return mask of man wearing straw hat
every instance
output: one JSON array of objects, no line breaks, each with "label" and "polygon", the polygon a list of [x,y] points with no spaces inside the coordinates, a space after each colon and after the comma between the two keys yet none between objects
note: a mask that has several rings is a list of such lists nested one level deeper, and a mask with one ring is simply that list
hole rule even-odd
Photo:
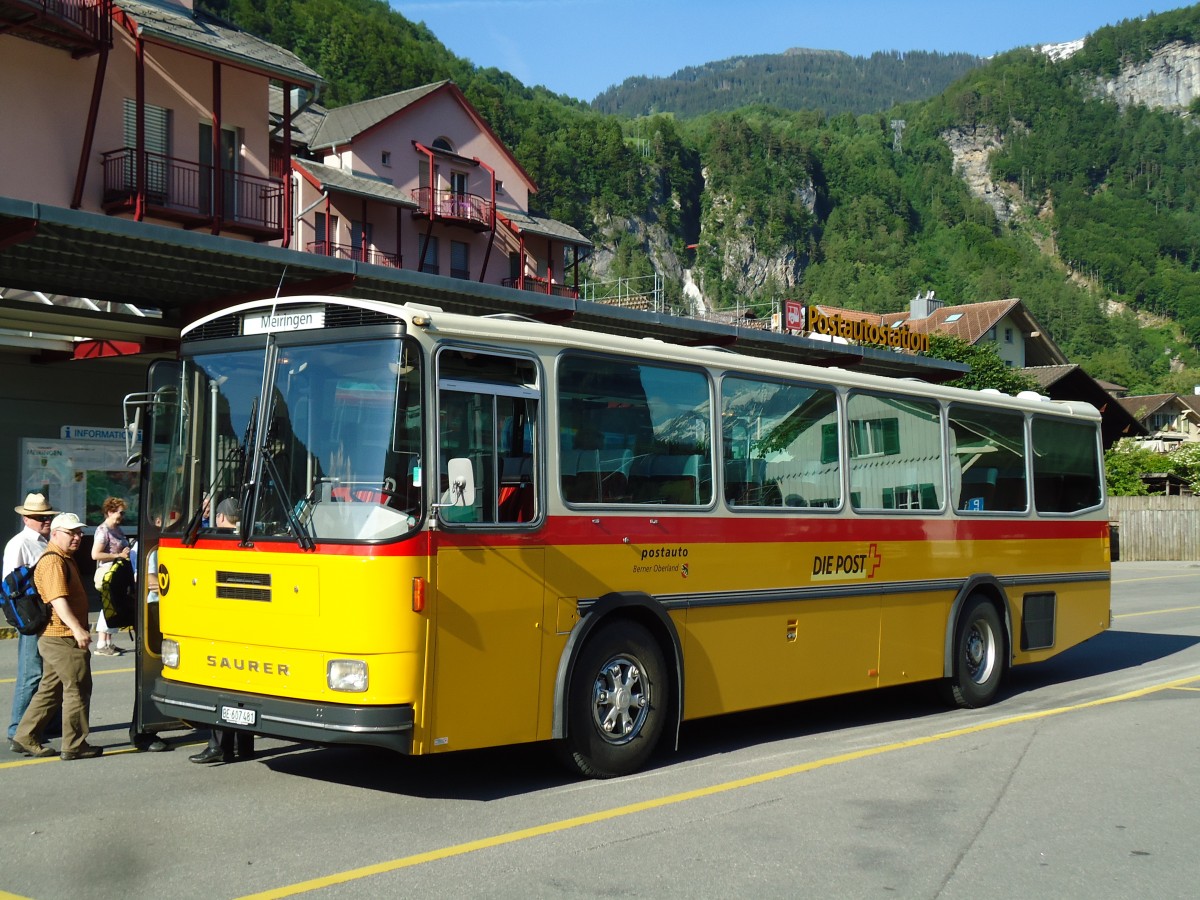
[{"label": "man wearing straw hat", "polygon": [[[13,509],[23,518],[23,526],[20,532],[8,541],[4,549],[1,577],[5,577],[21,565],[34,565],[48,546],[51,521],[60,511],[52,508],[43,494],[30,492],[23,503]],[[40,683],[43,667],[37,644],[39,635],[18,635],[18,659],[10,721],[7,731],[10,751],[21,752],[12,742],[18,724]]]}]

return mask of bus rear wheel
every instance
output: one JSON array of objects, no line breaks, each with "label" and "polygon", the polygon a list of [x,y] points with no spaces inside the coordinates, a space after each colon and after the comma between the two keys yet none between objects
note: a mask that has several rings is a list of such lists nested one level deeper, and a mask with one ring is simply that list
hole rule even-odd
[{"label": "bus rear wheel", "polygon": [[620,621],[600,627],[580,652],[571,680],[567,713],[568,733],[560,748],[568,766],[588,777],[605,778],[628,774],[641,768],[652,754],[664,730],[667,689],[666,665],[661,649],[647,630],[634,622]]},{"label": "bus rear wheel", "polygon": [[944,684],[948,700],[954,705],[964,708],[974,708],[989,705],[996,697],[1005,668],[1006,642],[999,614],[994,604],[982,597],[977,596],[968,599],[959,618],[954,641],[953,674]]}]

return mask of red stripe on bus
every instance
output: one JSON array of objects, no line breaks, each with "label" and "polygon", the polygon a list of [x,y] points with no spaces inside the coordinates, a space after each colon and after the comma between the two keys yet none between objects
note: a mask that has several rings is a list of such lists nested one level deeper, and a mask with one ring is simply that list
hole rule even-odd
[{"label": "red stripe on bus", "polygon": [[[380,544],[318,543],[322,555],[378,557],[428,556],[434,545],[462,547],[584,546],[672,542],[707,543],[807,543],[981,541],[1029,541],[1101,539],[1109,533],[1107,520],[987,520],[900,518],[769,517],[613,515],[556,516],[534,531],[504,531],[420,532],[409,540]],[[240,548],[233,541],[198,539],[194,549],[255,553],[307,554],[291,540],[261,541],[251,548]],[[178,538],[163,537],[162,547],[177,548],[182,545]]]}]

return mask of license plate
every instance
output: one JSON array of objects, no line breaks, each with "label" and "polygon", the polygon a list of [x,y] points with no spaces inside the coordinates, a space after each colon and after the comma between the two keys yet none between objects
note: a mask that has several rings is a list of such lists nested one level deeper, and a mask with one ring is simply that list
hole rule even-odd
[{"label": "license plate", "polygon": [[221,721],[231,724],[243,726],[253,726],[256,722],[256,711],[252,709],[234,707],[222,706],[220,712]]}]

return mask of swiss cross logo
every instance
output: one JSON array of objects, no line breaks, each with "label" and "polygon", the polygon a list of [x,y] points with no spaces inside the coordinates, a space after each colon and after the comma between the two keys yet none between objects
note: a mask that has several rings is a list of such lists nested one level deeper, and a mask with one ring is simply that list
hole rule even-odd
[{"label": "swiss cross logo", "polygon": [[868,551],[866,562],[868,570],[867,575],[868,579],[873,579],[876,571],[883,564],[882,556],[878,553],[876,544],[871,544]]}]

